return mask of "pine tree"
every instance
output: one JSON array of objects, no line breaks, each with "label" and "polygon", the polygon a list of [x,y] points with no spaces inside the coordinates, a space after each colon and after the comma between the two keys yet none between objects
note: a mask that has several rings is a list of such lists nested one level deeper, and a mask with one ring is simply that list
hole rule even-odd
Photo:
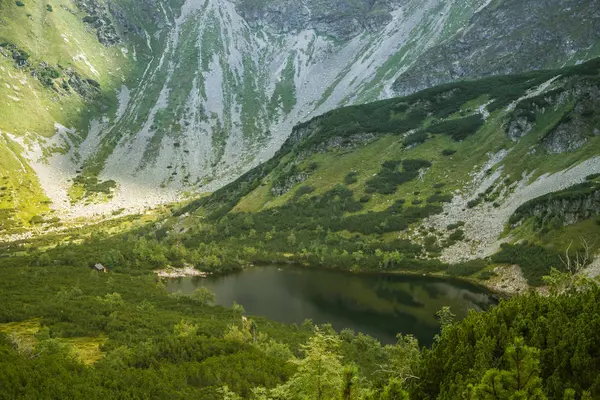
[{"label": "pine tree", "polygon": [[476,400],[547,400],[542,388],[542,381],[539,375],[539,363],[540,351],[536,348],[525,346],[523,338],[515,338],[513,345],[509,346],[506,351],[504,357],[508,370],[491,369],[486,372],[482,379],[481,383],[474,387],[472,398]]},{"label": "pine tree", "polygon": [[297,371],[288,382],[275,388],[272,392],[273,397],[279,399],[308,399],[321,400],[340,399],[340,390],[344,385],[344,377],[341,357],[338,353],[341,341],[336,335],[327,334],[316,328],[314,335],[309,339],[308,343],[302,346],[304,357],[300,359],[294,359],[290,361],[297,366]]}]

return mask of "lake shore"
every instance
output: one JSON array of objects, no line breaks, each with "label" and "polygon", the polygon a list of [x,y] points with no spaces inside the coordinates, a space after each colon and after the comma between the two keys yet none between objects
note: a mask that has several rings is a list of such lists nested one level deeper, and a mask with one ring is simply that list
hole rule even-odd
[{"label": "lake shore", "polygon": [[159,277],[168,278],[173,278],[194,277],[198,276],[199,277],[206,277],[210,275],[210,273],[197,270],[191,266],[187,266],[182,268],[168,267],[164,269],[156,270],[152,271]]}]

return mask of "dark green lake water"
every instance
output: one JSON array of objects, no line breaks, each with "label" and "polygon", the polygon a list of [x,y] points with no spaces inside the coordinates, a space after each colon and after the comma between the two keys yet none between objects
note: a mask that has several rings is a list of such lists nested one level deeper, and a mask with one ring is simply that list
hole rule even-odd
[{"label": "dark green lake water", "polygon": [[330,323],[338,330],[348,328],[374,336],[384,343],[394,343],[396,333],[414,334],[421,344],[429,345],[440,328],[434,314],[446,304],[458,318],[464,317],[471,308],[481,312],[497,302],[496,298],[483,288],[460,281],[429,277],[392,275],[356,274],[328,270],[291,267],[256,267],[232,274],[205,278],[193,277],[168,280],[166,287],[171,292],[179,290],[189,295],[198,287],[205,286],[215,293],[217,304],[230,307],[234,301],[243,305],[249,314],[263,316],[279,322],[300,324],[309,317],[315,324]]}]

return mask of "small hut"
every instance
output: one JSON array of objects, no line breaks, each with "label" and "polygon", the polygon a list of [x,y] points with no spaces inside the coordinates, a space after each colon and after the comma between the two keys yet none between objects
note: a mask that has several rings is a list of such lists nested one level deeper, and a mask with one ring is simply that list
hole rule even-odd
[{"label": "small hut", "polygon": [[102,264],[98,263],[91,268],[94,270],[98,272],[107,272],[106,268]]}]

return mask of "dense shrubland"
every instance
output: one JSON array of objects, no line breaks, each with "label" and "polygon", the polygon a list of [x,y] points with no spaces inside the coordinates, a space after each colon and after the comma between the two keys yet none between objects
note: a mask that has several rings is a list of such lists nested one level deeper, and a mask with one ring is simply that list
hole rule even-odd
[{"label": "dense shrubland", "polygon": [[[259,318],[243,318],[244,308],[236,305],[231,309],[209,306],[210,293],[199,293],[189,297],[167,293],[152,274],[98,273],[87,268],[70,266],[25,266],[19,261],[4,259],[2,269],[4,279],[0,283],[3,305],[0,311],[0,333],[6,322],[38,324],[29,341],[18,334],[0,335],[0,398],[129,398],[278,399],[510,399],[516,395],[530,399],[560,398],[587,399],[600,397],[599,362],[600,346],[597,340],[600,289],[596,286],[551,297],[529,294],[505,300],[488,312],[473,312],[461,322],[453,323],[451,310],[445,308],[438,313],[442,329],[431,348],[421,348],[413,337],[399,335],[397,344],[382,346],[370,337],[347,330],[336,333],[328,326],[315,327],[308,322],[299,327],[282,325]],[[84,364],[68,342],[69,338],[88,340],[103,338],[100,357],[93,363]]]}]

